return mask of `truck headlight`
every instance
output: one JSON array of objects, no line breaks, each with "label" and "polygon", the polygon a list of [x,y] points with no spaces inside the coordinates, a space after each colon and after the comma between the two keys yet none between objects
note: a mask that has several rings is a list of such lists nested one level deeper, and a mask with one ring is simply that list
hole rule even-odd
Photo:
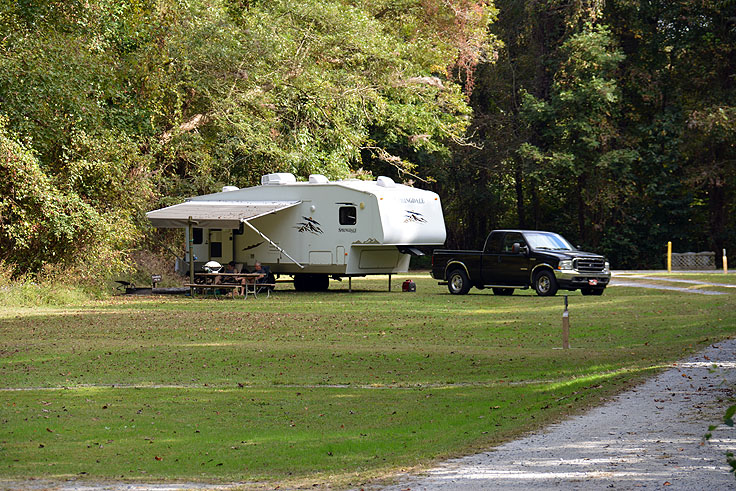
[{"label": "truck headlight", "polygon": [[558,265],[558,269],[563,270],[572,270],[573,268],[573,264],[572,260],[561,260]]},{"label": "truck headlight", "polygon": [[610,264],[607,260],[604,265],[604,269],[607,271],[610,270]]}]

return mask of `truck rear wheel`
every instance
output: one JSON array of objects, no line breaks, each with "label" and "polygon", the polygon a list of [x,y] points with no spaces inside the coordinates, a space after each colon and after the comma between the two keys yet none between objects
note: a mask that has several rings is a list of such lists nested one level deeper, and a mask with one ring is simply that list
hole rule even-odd
[{"label": "truck rear wheel", "polygon": [[451,271],[448,275],[448,289],[451,294],[460,295],[467,294],[471,286],[467,274],[461,269],[456,268]]},{"label": "truck rear wheel", "polygon": [[533,283],[536,291],[539,296],[554,296],[558,290],[558,286],[554,274],[550,271],[545,269],[539,272],[535,275]]}]

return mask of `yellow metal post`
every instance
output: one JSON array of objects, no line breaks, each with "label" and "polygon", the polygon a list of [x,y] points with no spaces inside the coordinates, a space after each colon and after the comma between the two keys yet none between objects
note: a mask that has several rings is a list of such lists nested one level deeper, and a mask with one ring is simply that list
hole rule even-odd
[{"label": "yellow metal post", "polygon": [[667,249],[667,269],[669,273],[671,273],[672,267],[672,242],[668,240]]}]

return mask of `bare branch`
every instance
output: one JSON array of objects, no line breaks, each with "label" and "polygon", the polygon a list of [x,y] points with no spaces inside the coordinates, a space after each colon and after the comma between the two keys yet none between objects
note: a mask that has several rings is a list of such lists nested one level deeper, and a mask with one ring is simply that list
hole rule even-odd
[{"label": "bare branch", "polygon": [[[209,122],[211,118],[207,115],[201,114],[197,114],[190,119],[190,120],[179,125],[178,130],[179,132],[184,133],[189,132],[195,130]],[[160,140],[161,144],[166,144],[172,139],[174,128],[166,131],[161,135]]]}]

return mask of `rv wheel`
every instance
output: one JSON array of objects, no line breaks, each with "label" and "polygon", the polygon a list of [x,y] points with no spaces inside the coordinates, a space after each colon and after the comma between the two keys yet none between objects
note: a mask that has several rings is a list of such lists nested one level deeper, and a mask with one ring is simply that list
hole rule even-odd
[{"label": "rv wheel", "polygon": [[313,291],[327,291],[329,287],[329,276],[326,274],[313,274],[312,277],[312,287]]},{"label": "rv wheel", "polygon": [[329,284],[329,276],[325,274],[296,274],[294,277],[294,286],[296,291],[324,291],[328,290]]}]

